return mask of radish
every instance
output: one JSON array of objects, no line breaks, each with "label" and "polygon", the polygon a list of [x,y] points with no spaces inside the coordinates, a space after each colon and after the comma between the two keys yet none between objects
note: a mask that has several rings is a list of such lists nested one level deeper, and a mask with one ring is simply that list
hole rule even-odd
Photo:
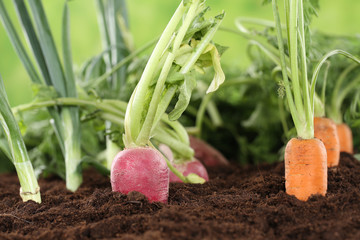
[{"label": "radish", "polygon": [[136,191],[145,195],[150,202],[157,201],[166,203],[168,198],[169,180],[169,170],[165,161],[161,153],[156,150],[156,149],[148,147],[138,148],[126,149],[118,153],[113,162],[111,169],[111,182],[112,190],[126,194],[132,191]]},{"label": "radish", "polygon": [[194,149],[195,153],[195,158],[199,159],[205,166],[211,167],[215,166],[228,165],[229,163],[227,159],[217,150],[202,140],[192,136],[190,136],[190,146]]},{"label": "radish", "polygon": [[[159,150],[166,156],[172,165],[174,167],[182,174],[186,177],[190,174],[195,174],[207,181],[209,180],[208,174],[206,169],[202,163],[199,160],[195,159],[188,161],[184,161],[180,163],[176,163],[175,164],[172,150],[166,145],[164,144],[160,144],[159,146]],[[175,175],[172,171],[170,171],[169,180],[171,182],[183,182],[180,178]]]},{"label": "radish", "polygon": [[[199,160],[195,159],[194,160],[185,162],[180,164],[175,164],[174,162],[173,166],[186,177],[187,176],[192,173],[197,175],[202,178],[206,181],[209,181],[209,177],[206,169],[202,163]],[[182,180],[177,177],[174,173],[170,172],[169,181],[172,182],[183,182]]]},{"label": "radish", "polygon": [[[222,20],[224,13],[210,19],[204,18],[204,14],[208,8],[204,5],[205,0],[197,0],[187,1],[183,0],[180,4],[158,41],[149,59],[136,88],[133,92],[127,106],[123,124],[125,132],[123,139],[125,150],[116,155],[111,168],[111,183],[113,191],[117,191],[126,194],[132,191],[137,191],[142,193],[151,201],[167,202],[169,187],[169,168],[186,182],[203,182],[204,179],[195,174],[189,174],[189,177],[185,177],[170,164],[153,146],[153,139],[159,140],[170,145],[179,152],[193,156],[193,151],[189,145],[188,138],[175,122],[185,110],[189,103],[192,92],[196,85],[195,70],[213,65],[216,73],[214,79],[207,92],[215,92],[225,78],[220,65],[218,52],[215,45],[210,43]],[[178,100],[169,115],[164,114],[176,92],[178,92]],[[176,127],[171,133],[166,130],[166,126]],[[166,116],[168,122],[164,125],[159,122]],[[167,79],[177,79],[171,82]]]}]

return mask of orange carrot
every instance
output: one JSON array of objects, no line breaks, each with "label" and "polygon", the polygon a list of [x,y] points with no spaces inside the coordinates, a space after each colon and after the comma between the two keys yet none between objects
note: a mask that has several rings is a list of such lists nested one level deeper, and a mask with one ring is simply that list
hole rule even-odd
[{"label": "orange carrot", "polygon": [[285,150],[285,180],[286,194],[293,195],[299,199],[305,201],[312,195],[319,194],[325,196],[327,189],[327,157],[325,145],[320,140],[315,138],[311,139],[304,139],[292,138],[288,143]]},{"label": "orange carrot", "polygon": [[340,151],[342,152],[346,152],[352,154],[353,154],[353,140],[352,133],[350,128],[347,124],[343,123],[339,124],[337,124],[337,130],[339,138],[340,146]]},{"label": "orange carrot", "polygon": [[327,152],[327,164],[328,168],[338,166],[340,155],[340,146],[338,134],[336,125],[331,119],[323,117],[315,117],[314,120],[314,136],[319,139],[323,142]]},{"label": "orange carrot", "polygon": [[[279,50],[280,54],[280,62],[288,106],[294,123],[298,138],[292,138],[287,144],[285,150],[285,181],[286,193],[294,196],[300,200],[305,201],[312,195],[318,194],[325,196],[327,189],[327,156],[326,149],[322,141],[314,137],[314,109],[315,87],[319,69],[324,61],[319,63],[314,71],[313,78],[310,85],[308,79],[306,49],[305,41],[299,41],[299,39],[306,39],[305,32],[303,1],[285,1],[285,8],[287,17],[286,28],[287,43],[289,56],[287,61],[283,33],[278,4],[278,0],[272,1]],[[290,85],[289,77],[292,80]]]}]

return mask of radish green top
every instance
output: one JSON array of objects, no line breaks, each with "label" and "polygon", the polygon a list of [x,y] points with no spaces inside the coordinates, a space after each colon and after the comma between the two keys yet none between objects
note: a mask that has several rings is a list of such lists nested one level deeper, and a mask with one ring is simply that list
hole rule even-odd
[{"label": "radish green top", "polygon": [[215,77],[207,92],[215,91],[222,82],[224,81],[225,77],[220,65],[220,56],[215,46],[210,42],[219,26],[225,13],[223,13],[211,19],[205,19],[204,14],[208,9],[205,5],[205,0],[194,0],[190,1],[182,1],[175,12],[162,34],[151,55],[139,82],[130,99],[127,108],[124,123],[125,130],[124,141],[126,148],[149,145],[150,138],[155,134],[154,130],[163,114],[166,110],[177,90],[180,93],[175,107],[169,115],[169,120],[175,120],[179,118],[188,105],[190,100],[191,94],[196,85],[196,80],[194,76],[194,71],[208,66],[213,65],[215,70]]}]

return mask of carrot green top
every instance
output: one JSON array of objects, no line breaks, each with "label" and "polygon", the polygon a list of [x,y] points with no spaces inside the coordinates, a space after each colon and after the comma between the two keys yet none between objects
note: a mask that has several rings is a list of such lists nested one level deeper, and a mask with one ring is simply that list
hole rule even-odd
[{"label": "carrot green top", "polygon": [[[285,7],[286,29],[289,56],[289,60],[285,53],[280,18],[277,5],[278,0],[272,0],[274,16],[280,55],[280,63],[289,107],[297,132],[298,137],[305,139],[309,139],[314,137],[314,125],[313,121],[314,115],[321,116],[325,115],[324,102],[324,89],[322,100],[315,93],[315,86],[321,67],[325,64],[327,59],[334,55],[340,54],[352,60],[360,65],[360,60],[349,53],[345,51],[337,49],[331,51],[324,55],[315,67],[310,84],[308,78],[306,48],[306,40],[308,36],[305,35],[305,30],[308,26],[312,15],[317,14],[315,9],[310,0],[285,0]],[[338,102],[333,97],[332,102]],[[289,77],[292,80],[290,85]],[[313,110],[316,110],[315,115]]]},{"label": "carrot green top", "polygon": [[[292,0],[294,1],[285,0],[286,30],[289,49],[290,66],[286,65],[285,53],[280,18],[277,4],[277,0],[273,0],[273,9],[280,55],[280,61],[287,99],[292,117],[296,128],[298,137],[305,139],[310,139],[314,137],[314,125],[313,121],[314,113],[314,94],[311,94],[311,90],[307,76],[306,52],[305,39],[305,28],[303,4],[303,0]],[[291,78],[291,86],[290,84],[289,77]]]}]

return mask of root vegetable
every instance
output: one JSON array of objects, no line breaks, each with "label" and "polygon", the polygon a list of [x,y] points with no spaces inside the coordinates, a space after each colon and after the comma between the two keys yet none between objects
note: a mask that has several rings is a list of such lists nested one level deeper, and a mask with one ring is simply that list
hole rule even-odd
[{"label": "root vegetable", "polygon": [[188,136],[190,137],[190,146],[194,149],[195,153],[195,158],[199,159],[205,166],[209,166],[210,167],[215,166],[228,165],[229,163],[227,159],[217,150],[202,140],[192,136]]},{"label": "root vegetable", "polygon": [[288,143],[285,150],[285,180],[286,194],[293,195],[299,199],[305,201],[312,195],[319,194],[325,196],[327,189],[327,158],[326,149],[323,143],[318,139],[299,139],[293,138]]},{"label": "root vegetable", "polygon": [[[159,150],[164,154],[175,168],[182,174],[186,177],[190,174],[196,174],[200,177],[206,181],[210,180],[206,169],[202,163],[199,160],[195,159],[191,161],[187,161],[179,164],[174,163],[174,159],[172,150],[166,145],[164,144],[160,144],[159,146]],[[170,171],[169,180],[171,182],[183,182],[180,178],[175,175],[172,171]]]},{"label": "root vegetable", "polygon": [[337,124],[337,132],[339,137],[340,147],[340,152],[346,152],[352,154],[353,154],[353,138],[352,133],[350,128],[347,124],[343,123],[341,124]]},{"label": "root vegetable", "polygon": [[[196,174],[201,177],[207,181],[209,180],[209,177],[206,169],[202,163],[198,160],[194,159],[196,160],[190,161],[188,161],[182,164],[173,164],[173,166],[185,176],[187,176],[192,173],[195,174]],[[172,182],[182,182],[174,173],[170,172],[169,181]]]},{"label": "root vegetable", "polygon": [[145,195],[150,202],[158,201],[161,202],[166,203],[168,198],[169,182],[169,170],[165,161],[161,153],[153,148],[147,147],[139,148],[126,149],[120,152],[114,159],[111,169],[111,182],[112,190],[126,194],[133,191],[139,192]]},{"label": "root vegetable", "polygon": [[338,134],[336,127],[336,125],[331,119],[327,118],[319,117],[315,117],[314,120],[314,136],[319,139],[323,142],[327,152],[327,164],[328,168],[338,166],[339,162],[340,154],[340,146]]}]

